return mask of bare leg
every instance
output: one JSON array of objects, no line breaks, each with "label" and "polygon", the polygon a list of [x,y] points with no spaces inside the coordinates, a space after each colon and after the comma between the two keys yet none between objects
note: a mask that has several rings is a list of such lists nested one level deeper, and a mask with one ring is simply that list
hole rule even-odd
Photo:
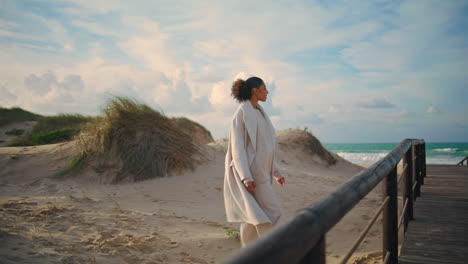
[{"label": "bare leg", "polygon": [[262,237],[266,235],[272,228],[273,227],[272,223],[261,223],[263,224],[255,225],[256,229],[258,236],[258,237]]}]

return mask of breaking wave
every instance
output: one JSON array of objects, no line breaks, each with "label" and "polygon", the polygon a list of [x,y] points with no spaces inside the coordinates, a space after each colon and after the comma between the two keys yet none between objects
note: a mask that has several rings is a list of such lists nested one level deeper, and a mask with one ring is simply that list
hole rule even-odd
[{"label": "breaking wave", "polygon": [[[376,162],[385,157],[389,153],[357,153],[339,152],[338,155],[343,158],[353,163],[358,164],[372,164]],[[426,157],[427,164],[457,164],[460,160],[460,158],[455,156],[438,155],[434,156],[430,156]]]},{"label": "breaking wave", "polygon": [[439,149],[435,149],[432,151],[437,152],[441,152],[452,153],[456,153],[458,150],[458,148],[441,148]]}]

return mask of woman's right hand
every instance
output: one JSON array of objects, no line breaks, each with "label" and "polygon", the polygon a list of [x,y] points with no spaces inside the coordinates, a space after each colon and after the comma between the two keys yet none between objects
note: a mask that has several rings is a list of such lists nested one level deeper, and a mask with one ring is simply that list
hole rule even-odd
[{"label": "woman's right hand", "polygon": [[254,181],[250,181],[248,182],[244,182],[244,185],[250,194],[251,193],[253,196],[255,193],[255,183]]}]

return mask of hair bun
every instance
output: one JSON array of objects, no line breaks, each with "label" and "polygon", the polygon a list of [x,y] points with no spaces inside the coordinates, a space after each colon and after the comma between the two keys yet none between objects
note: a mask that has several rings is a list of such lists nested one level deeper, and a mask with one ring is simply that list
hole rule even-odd
[{"label": "hair bun", "polygon": [[243,101],[242,97],[241,95],[245,92],[246,88],[246,81],[241,79],[237,79],[233,84],[231,90],[231,94],[234,98],[236,100],[239,102]]},{"label": "hair bun", "polygon": [[250,78],[246,80],[238,79],[233,83],[231,90],[231,94],[234,98],[235,100],[239,102],[239,103],[250,99],[252,94],[252,88],[256,88],[260,87],[260,85],[264,84],[263,80],[257,77],[250,77]]}]

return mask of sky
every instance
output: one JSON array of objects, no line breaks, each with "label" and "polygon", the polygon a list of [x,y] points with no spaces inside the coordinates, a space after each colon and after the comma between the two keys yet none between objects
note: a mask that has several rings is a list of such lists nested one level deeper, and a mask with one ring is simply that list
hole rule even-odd
[{"label": "sky", "polygon": [[290,128],[307,129],[325,143],[382,142],[399,142],[405,138],[423,138],[429,142],[468,142],[468,1],[449,0],[375,1],[322,0],[318,1],[295,1],[289,0],[267,1],[185,1],[171,0],[143,1],[77,0],[43,1],[0,0],[0,107],[18,106],[41,114],[74,113],[99,116],[106,101],[114,95],[129,96],[171,116],[186,116],[204,125],[216,139],[228,138],[230,122],[239,104],[230,96],[231,85],[236,79],[257,76],[264,80],[269,91],[268,101],[259,103],[265,108],[277,131]]}]

